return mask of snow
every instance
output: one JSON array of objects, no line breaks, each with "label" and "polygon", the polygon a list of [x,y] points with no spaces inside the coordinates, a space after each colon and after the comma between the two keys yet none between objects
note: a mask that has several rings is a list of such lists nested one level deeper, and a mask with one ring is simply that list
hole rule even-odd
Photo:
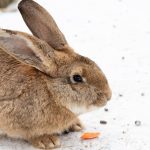
[{"label": "snow", "polygon": [[[109,81],[113,94],[111,101],[105,107],[93,112],[85,114],[80,117],[86,128],[82,132],[71,133],[67,135],[61,136],[62,146],[59,150],[129,150],[150,150],[150,72],[150,8],[149,10],[150,0],[105,0],[60,0],[62,1],[54,0],[36,0],[42,5],[51,13],[68,40],[70,44],[75,50],[81,54],[89,57],[95,61],[99,65],[106,75]],[[6,13],[0,13],[0,28],[4,28],[24,31],[29,32],[22,19],[19,12]],[[26,142],[19,140],[14,140],[2,137],[0,139],[0,150],[20,150],[22,149],[33,150],[34,148]],[[84,131],[100,131],[101,133],[100,137],[96,139],[86,141],[82,141],[80,137]],[[100,124],[100,120],[106,120],[108,124],[104,125]],[[135,125],[136,120],[142,121],[140,126]],[[104,112],[104,108],[109,108],[108,112]]]}]

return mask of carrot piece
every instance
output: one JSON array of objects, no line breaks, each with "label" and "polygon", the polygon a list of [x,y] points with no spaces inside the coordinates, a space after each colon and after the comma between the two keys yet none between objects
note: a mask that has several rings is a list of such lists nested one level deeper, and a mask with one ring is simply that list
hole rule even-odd
[{"label": "carrot piece", "polygon": [[83,140],[96,138],[101,134],[98,132],[92,133],[94,132],[87,132],[85,133],[80,137],[83,139]]}]

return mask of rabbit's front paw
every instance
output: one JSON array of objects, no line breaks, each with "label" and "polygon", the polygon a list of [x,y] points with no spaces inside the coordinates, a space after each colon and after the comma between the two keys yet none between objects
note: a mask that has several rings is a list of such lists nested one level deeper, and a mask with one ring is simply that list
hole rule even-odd
[{"label": "rabbit's front paw", "polygon": [[81,131],[84,127],[80,121],[78,121],[78,122],[72,125],[69,129],[71,132],[77,132]]},{"label": "rabbit's front paw", "polygon": [[81,124],[80,120],[77,120],[75,123],[63,132],[64,134],[68,134],[70,132],[78,132],[84,129],[84,127],[82,123]]},{"label": "rabbit's front paw", "polygon": [[34,147],[42,149],[49,149],[56,148],[60,147],[60,141],[58,137],[54,135],[42,135],[44,136],[37,137],[30,140],[31,143]]}]

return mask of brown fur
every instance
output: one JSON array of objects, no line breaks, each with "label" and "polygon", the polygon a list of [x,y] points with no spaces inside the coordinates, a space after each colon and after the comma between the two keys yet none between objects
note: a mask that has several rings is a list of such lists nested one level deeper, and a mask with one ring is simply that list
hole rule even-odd
[{"label": "brown fur", "polygon": [[[60,145],[56,134],[68,129],[77,131],[83,128],[77,116],[81,113],[88,111],[93,107],[100,107],[106,104],[107,100],[111,99],[111,92],[106,78],[104,74],[94,62],[87,58],[75,53],[73,49],[66,43],[62,46],[62,41],[66,41],[66,39],[62,38],[62,34],[56,25],[51,15],[48,19],[51,33],[55,30],[54,35],[42,33],[42,39],[38,34],[39,39],[28,34],[15,31],[5,30],[0,30],[0,108],[0,129],[6,134],[11,137],[18,137],[26,140],[30,142],[35,146],[39,148],[44,148],[44,149],[56,147]],[[40,15],[46,12],[40,5],[40,12],[39,9],[39,5],[31,0],[25,0],[20,3],[19,8],[23,12],[27,12],[25,6],[30,6],[30,10],[28,13],[34,21],[35,13],[32,17],[32,9],[34,6],[34,11],[38,12],[36,19],[40,19],[43,15]],[[72,81],[75,74],[79,74],[83,79],[84,83],[75,83]],[[51,38],[51,41],[42,42],[44,35]],[[36,26],[31,22],[30,30]],[[59,36],[60,37],[56,45],[54,44]],[[30,21],[26,16],[24,21]],[[36,36],[38,33],[38,28],[36,28]],[[42,24],[41,29],[46,27]],[[22,13],[23,17],[24,13]]]},{"label": "brown fur", "polygon": [[[39,134],[40,135],[44,133],[50,133],[50,134],[59,132],[63,131],[66,127],[71,125],[76,118],[74,114],[73,114],[61,105],[57,101],[53,100],[53,96],[48,89],[46,82],[48,77],[37,70],[31,67],[29,67],[18,62],[7,54],[0,50],[0,60],[7,60],[7,62],[0,62],[2,69],[0,73],[0,84],[1,82],[0,91],[0,116],[1,120],[0,124],[0,128],[2,128],[5,133],[10,133],[7,135],[12,136],[20,136],[24,138],[35,136]],[[18,135],[16,135],[16,129],[18,133],[19,131]],[[63,121],[63,126],[62,124]]]},{"label": "brown fur", "polygon": [[5,8],[6,7],[14,1],[15,0],[0,0],[0,8]]}]

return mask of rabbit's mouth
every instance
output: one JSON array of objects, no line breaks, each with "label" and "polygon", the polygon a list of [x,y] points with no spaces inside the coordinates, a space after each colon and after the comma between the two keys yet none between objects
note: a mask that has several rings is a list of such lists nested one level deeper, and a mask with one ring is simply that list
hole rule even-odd
[{"label": "rabbit's mouth", "polygon": [[107,95],[109,94],[102,92],[97,92],[97,101],[96,99],[93,103],[92,101],[92,105],[99,107],[102,107],[106,105],[108,101],[110,96]]},{"label": "rabbit's mouth", "polygon": [[102,99],[104,100],[98,100],[93,103],[93,106],[97,106],[98,108],[101,107],[105,106],[107,103],[107,98],[106,100]]},{"label": "rabbit's mouth", "polygon": [[91,105],[99,107],[102,107],[106,105],[108,100],[106,96],[103,94],[102,93],[98,94],[98,96],[97,100],[95,100]]},{"label": "rabbit's mouth", "polygon": [[94,102],[90,104],[86,105],[72,104],[74,105],[71,104],[68,106],[67,107],[70,111],[77,115],[79,115],[89,112],[99,109],[101,107],[105,106],[107,102],[107,98],[102,98],[104,99],[99,99]]}]

